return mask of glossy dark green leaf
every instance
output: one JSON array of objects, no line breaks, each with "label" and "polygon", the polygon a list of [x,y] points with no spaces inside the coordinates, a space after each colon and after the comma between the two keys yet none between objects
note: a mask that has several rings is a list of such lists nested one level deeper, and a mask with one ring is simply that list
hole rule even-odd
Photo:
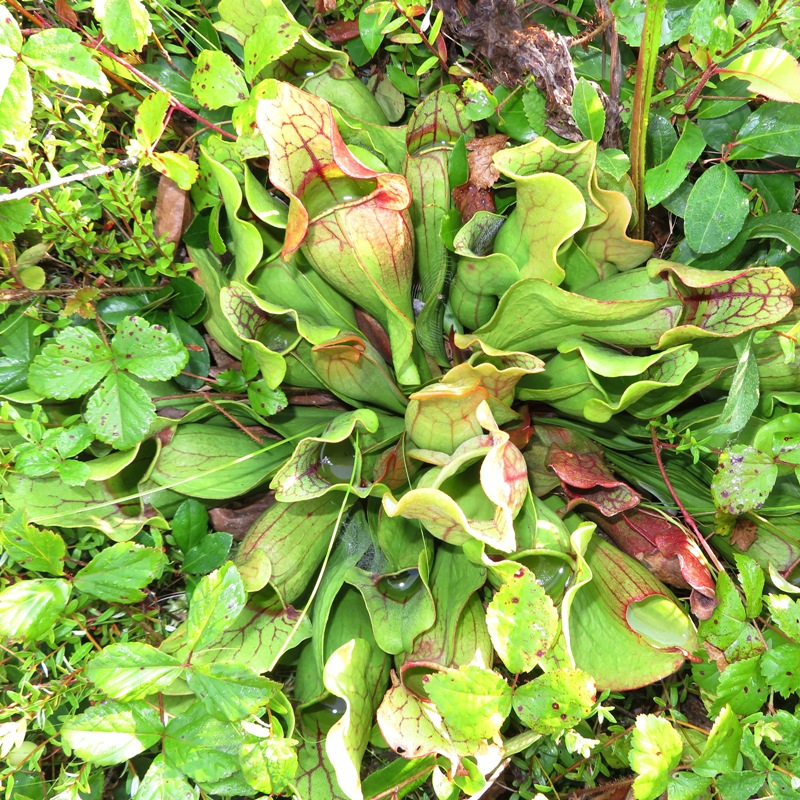
[{"label": "glossy dark green leaf", "polygon": [[685,213],[685,232],[687,241],[695,252],[702,253],[715,252],[731,242],[741,230],[747,217],[749,206],[747,194],[735,172],[725,164],[717,164],[706,170],[696,182],[689,196]]}]

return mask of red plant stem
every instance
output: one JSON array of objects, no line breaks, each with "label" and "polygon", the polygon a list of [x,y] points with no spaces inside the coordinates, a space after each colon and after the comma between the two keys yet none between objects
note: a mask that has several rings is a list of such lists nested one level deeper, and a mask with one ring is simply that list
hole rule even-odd
[{"label": "red plant stem", "polygon": [[710,64],[700,75],[696,86],[688,96],[685,103],[685,110],[688,113],[707,83],[714,75],[718,73],[718,70],[714,64]]},{"label": "red plant stem", "polygon": [[169,101],[171,106],[194,119],[224,137],[235,141],[237,137],[198,114],[181,102],[154,80],[138,70],[99,41],[99,39],[87,45],[121,65],[140,81],[155,91],[163,92],[169,96]]},{"label": "red plant stem", "polygon": [[[155,91],[163,92],[169,96],[170,105],[174,108],[189,116],[206,127],[235,142],[237,137],[208,120],[186,106],[158,83],[137,69],[104,45],[98,40],[85,45],[96,50],[125,68],[140,81]],[[7,0],[10,5],[21,14],[42,29],[53,27],[50,23],[39,15],[28,11],[15,0]]]},{"label": "red plant stem", "polygon": [[661,455],[662,446],[657,434],[655,426],[650,424],[652,447],[662,478],[685,521],[706,553],[712,563],[717,570],[722,571],[724,568],[715,553],[706,540],[696,523],[683,504],[672,485],[665,468]]}]

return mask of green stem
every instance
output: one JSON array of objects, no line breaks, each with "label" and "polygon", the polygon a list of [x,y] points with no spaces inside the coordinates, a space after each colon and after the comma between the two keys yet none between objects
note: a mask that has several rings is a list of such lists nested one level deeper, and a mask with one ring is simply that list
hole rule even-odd
[{"label": "green stem", "polygon": [[634,94],[630,140],[631,174],[636,196],[637,219],[634,232],[639,239],[644,235],[645,198],[644,191],[645,163],[645,147],[654,77],[658,61],[661,31],[665,5],[665,0],[652,0],[646,4],[645,17],[637,67],[637,75]]}]

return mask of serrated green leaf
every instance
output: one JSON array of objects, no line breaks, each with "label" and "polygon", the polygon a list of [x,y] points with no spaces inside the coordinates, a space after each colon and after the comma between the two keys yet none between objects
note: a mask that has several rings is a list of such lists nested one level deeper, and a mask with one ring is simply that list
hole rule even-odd
[{"label": "serrated green leaf", "polygon": [[179,188],[188,191],[199,178],[199,166],[185,154],[172,151],[158,153],[152,153],[149,158],[150,163],[157,171],[173,180]]},{"label": "serrated green leaf", "polygon": [[143,48],[152,32],[152,27],[147,9],[140,0],[93,0],[95,15],[100,22],[105,38],[120,49],[126,52],[137,52]]},{"label": "serrated green leaf", "polygon": [[28,381],[30,388],[41,395],[61,400],[79,397],[91,390],[111,369],[111,351],[99,336],[91,330],[82,328],[67,328],[60,332],[52,343],[47,344],[42,351],[32,362],[29,370]]},{"label": "serrated green leaf", "polygon": [[800,644],[800,601],[795,600],[784,594],[771,594],[766,597],[766,602],[771,612],[773,621],[785,635]]},{"label": "serrated green leaf", "polygon": [[552,601],[530,571],[523,566],[501,587],[492,600],[486,612],[486,623],[495,648],[506,667],[513,673],[530,672],[546,654],[553,642],[558,628],[558,615]]},{"label": "serrated green leaf", "polygon": [[67,484],[71,486],[83,486],[91,476],[91,470],[89,465],[84,462],[73,460],[64,461],[57,465],[56,470],[60,478]]},{"label": "serrated green leaf", "polygon": [[122,700],[132,700],[144,698],[148,695],[168,688],[183,671],[183,666],[173,657],[145,643],[131,642],[107,646],[90,661],[87,667],[87,676],[100,690],[113,699]]},{"label": "serrated green leaf", "polygon": [[127,375],[121,372],[113,372],[105,378],[100,386],[91,396],[86,406],[85,417],[86,421],[98,439],[121,450],[134,446],[144,439],[155,416],[155,407],[144,389]]},{"label": "serrated green leaf", "polygon": [[241,728],[233,723],[212,718],[202,703],[196,702],[188,710],[172,719],[166,729],[163,742],[163,751],[168,763],[176,767],[193,780],[203,782],[218,781],[232,775],[239,769],[238,754],[243,738]]},{"label": "serrated green leaf", "polygon": [[737,433],[742,430],[750,419],[758,404],[760,396],[760,380],[757,360],[751,348],[754,334],[752,331],[749,336],[738,337],[732,342],[737,356],[736,368],[725,404],[716,425],[708,431],[712,434],[728,434]]},{"label": "serrated green leaf", "polygon": [[734,642],[745,626],[745,610],[738,592],[727,572],[721,571],[717,580],[716,591],[719,602],[710,618],[702,622],[699,629],[700,635],[706,639],[717,648],[724,649]]},{"label": "serrated green leaf", "polygon": [[749,212],[749,202],[747,193],[736,174],[727,164],[721,163],[708,168],[700,177],[691,190],[686,207],[684,229],[687,243],[696,253],[710,253],[715,252],[731,242],[741,231]]},{"label": "serrated green leaf", "polygon": [[244,742],[240,751],[239,757],[243,774],[248,783],[257,790],[269,794],[281,794],[295,777],[298,767],[297,743],[293,740],[282,738],[270,738]]},{"label": "serrated green leaf", "polygon": [[748,618],[755,618],[760,615],[762,606],[762,593],[765,581],[764,572],[754,559],[742,553],[734,553],[734,558],[739,574],[746,601],[745,610]]},{"label": "serrated green leaf", "polygon": [[714,501],[718,507],[735,516],[761,508],[771,492],[777,477],[778,469],[772,456],[748,445],[735,445],[725,449],[719,457],[719,466],[712,479],[711,490]]},{"label": "serrated green leaf", "polygon": [[220,51],[212,50],[202,50],[198,56],[196,67],[191,79],[191,86],[193,94],[204,107],[212,110],[226,106],[233,107],[246,100],[248,96],[248,89],[240,70],[230,56]]},{"label": "serrated green leaf", "polygon": [[279,389],[270,389],[263,380],[259,380],[250,383],[247,388],[248,400],[252,409],[258,414],[263,417],[268,417],[281,411],[288,405],[288,401],[284,392]]},{"label": "serrated green leaf", "polygon": [[800,691],[800,644],[790,643],[792,644],[782,644],[769,650],[761,659],[761,671],[771,688],[779,693],[782,697],[787,698],[792,694]]},{"label": "serrated green leaf", "polygon": [[749,770],[720,775],[716,778],[716,784],[721,796],[726,800],[749,800],[756,797],[765,780],[765,773],[760,771]]},{"label": "serrated green leaf", "polygon": [[193,594],[187,620],[187,642],[190,649],[201,649],[213,641],[232,625],[245,605],[246,596],[240,575],[234,564],[229,564],[201,579]]},{"label": "serrated green leaf", "polygon": [[275,15],[263,16],[252,34],[246,38],[244,46],[244,57],[243,61],[245,78],[249,83],[253,84],[256,77],[264,68],[289,52],[299,39],[303,32],[303,27],[293,20],[286,20],[283,15]]},{"label": "serrated green leaf", "polygon": [[736,715],[728,705],[720,713],[715,721],[708,739],[701,754],[692,764],[692,770],[699,775],[706,777],[710,777],[731,772],[736,766],[739,756],[742,733],[742,727]]},{"label": "serrated green leaf", "polygon": [[651,715],[642,715],[637,716],[636,725],[632,735],[629,758],[631,767],[638,775],[633,784],[635,800],[654,800],[665,791],[670,771],[678,765],[682,752],[682,741],[680,736],[668,720]]},{"label": "serrated green leaf", "polygon": [[133,316],[124,318],[111,341],[111,348],[115,364],[121,369],[147,380],[166,380],[177,374],[185,365],[189,355],[178,338],[159,325],[152,325],[142,318]]},{"label": "serrated green leaf", "polygon": [[85,761],[102,766],[114,765],[125,761],[152,747],[158,742],[164,730],[157,707],[141,701],[126,703],[107,701],[90,708],[84,713],[75,716],[65,722],[60,730],[61,740],[74,754]]},{"label": "serrated green leaf", "polygon": [[606,116],[601,99],[594,86],[584,78],[579,78],[572,97],[572,113],[578,128],[585,138],[599,143],[602,138],[605,128]]},{"label": "serrated green leaf", "polygon": [[543,135],[546,128],[547,113],[546,112],[546,99],[543,93],[539,91],[531,81],[526,87],[525,91],[522,98],[522,102],[525,115],[530,126],[538,135]]},{"label": "serrated green leaf", "polygon": [[146,151],[150,151],[159,140],[164,131],[165,122],[170,98],[166,92],[155,91],[151,93],[142,101],[137,109],[135,117],[134,128],[136,139]]},{"label": "serrated green leaf", "polygon": [[522,722],[532,730],[545,735],[559,733],[575,726],[590,713],[596,696],[596,686],[591,676],[581,670],[563,668],[549,671],[520,686],[515,690],[512,704],[515,712]]},{"label": "serrated green leaf", "polygon": [[744,715],[755,713],[768,700],[769,690],[760,670],[760,655],[733,662],[719,675],[719,679],[716,689],[716,697],[710,709],[712,714],[718,713],[725,705],[729,705],[736,714]]},{"label": "serrated green leaf", "polygon": [[708,789],[711,784],[711,779],[685,772],[675,774],[669,778],[667,789],[667,800],[698,800]]},{"label": "serrated green leaf", "polygon": [[74,584],[77,589],[107,602],[130,603],[140,602],[145,596],[144,587],[161,576],[166,565],[166,559],[162,550],[130,542],[120,542],[102,550],[82,569],[75,575]]},{"label": "serrated green leaf", "polygon": [[469,740],[491,739],[500,729],[511,709],[511,689],[502,677],[494,671],[475,666],[465,666],[457,669],[426,676],[425,687],[431,700],[435,703],[454,735]]},{"label": "serrated green leaf", "polygon": [[181,770],[173,766],[166,761],[163,755],[157,755],[148,769],[135,795],[133,800],[195,800],[196,792],[186,779]]},{"label": "serrated green leaf", "polygon": [[[32,201],[26,197],[22,199],[7,201],[0,204],[0,242],[13,242],[17,233],[23,233],[33,216],[34,208]],[[17,141],[17,137],[10,126],[15,114],[19,114],[20,102],[17,98],[12,101],[16,110],[13,114],[9,112],[6,116],[5,94],[0,100],[0,139],[8,146]],[[27,122],[22,129],[22,134],[26,138],[29,133]]]},{"label": "serrated green leaf", "polygon": [[65,580],[57,579],[20,580],[5,588],[0,594],[0,637],[7,639],[23,638],[33,640],[43,637],[53,626],[65,609],[69,598],[71,587]]},{"label": "serrated green leaf", "polygon": [[64,571],[64,560],[66,553],[66,546],[62,537],[53,531],[39,529],[26,523],[22,511],[17,511],[4,520],[0,532],[0,544],[11,559],[27,570],[55,575],[62,575]]},{"label": "serrated green leaf", "polygon": [[92,58],[88,49],[84,48],[79,34],[66,29],[53,27],[30,35],[21,50],[22,61],[30,68],[36,71],[42,71],[55,82],[76,88],[98,89],[104,93],[110,91],[110,84],[101,69],[99,63]]},{"label": "serrated green leaf", "polygon": [[209,715],[220,720],[240,720],[258,712],[266,706],[279,687],[277,683],[261,676],[245,665],[222,662],[195,665],[188,673],[186,679],[189,687],[200,699]]}]

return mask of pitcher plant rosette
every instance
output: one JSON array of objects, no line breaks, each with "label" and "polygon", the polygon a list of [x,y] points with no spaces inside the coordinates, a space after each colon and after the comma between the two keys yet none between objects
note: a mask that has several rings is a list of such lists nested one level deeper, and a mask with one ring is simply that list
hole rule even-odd
[{"label": "pitcher plant rosette", "polygon": [[[228,267],[211,250],[191,248],[197,279],[207,292],[206,329],[251,378],[248,402],[225,399],[156,418],[144,499],[126,509],[127,528],[107,533],[125,542],[151,517],[190,499],[208,506],[258,488],[270,498],[228,564],[198,584],[192,604],[227,602],[228,625],[204,630],[193,614],[159,647],[146,652],[164,667],[130,692],[110,685],[99,657],[89,675],[122,708],[158,691],[168,711],[197,696],[220,728],[246,718],[269,693],[270,728],[242,722],[239,745],[213,763],[192,763],[188,771],[203,790],[249,795],[294,789],[303,798],[361,798],[379,791],[360,782],[367,747],[395,751],[385,781],[433,778],[439,798],[478,793],[508,757],[543,737],[565,737],[578,749],[574,728],[597,713],[600,692],[643,687],[702,657],[696,624],[719,616],[714,576],[720,560],[745,552],[778,581],[796,581],[800,526],[780,523],[800,461],[800,415],[778,413],[800,396],[793,286],[781,267],[751,264],[709,269],[652,258],[653,245],[630,236],[634,205],[629,177],[603,167],[595,142],[555,143],[544,136],[514,148],[495,141],[482,163],[494,183],[483,208],[452,207],[452,189],[476,177],[466,149],[482,146],[456,94],[444,88],[422,100],[406,126],[393,128],[356,111],[374,100],[325,72],[305,86],[269,78],[258,84],[237,120],[243,137],[235,145],[212,135],[203,144],[200,167],[220,190],[227,222]],[[670,417],[671,430],[707,434],[710,450],[683,471],[663,462],[657,422],[701,390],[707,403]],[[108,529],[96,507],[117,490],[101,475],[72,490],[69,524]],[[764,413],[741,428],[723,397],[749,378],[760,382]],[[49,513],[40,485],[13,475],[5,499],[35,522]],[[732,657],[742,637],[716,643],[719,658]],[[318,56],[299,38],[298,63]],[[80,731],[92,710],[72,719],[70,730]],[[739,491],[744,475],[760,477],[747,492]]]}]

